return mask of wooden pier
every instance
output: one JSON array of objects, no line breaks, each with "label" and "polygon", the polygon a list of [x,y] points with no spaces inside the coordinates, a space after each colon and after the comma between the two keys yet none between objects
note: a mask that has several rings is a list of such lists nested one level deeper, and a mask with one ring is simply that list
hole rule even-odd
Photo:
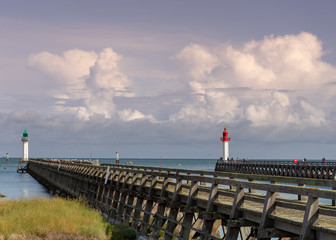
[{"label": "wooden pier", "polygon": [[201,171],[150,167],[119,165],[107,165],[95,166],[86,164],[74,163],[59,160],[31,159],[28,164],[27,171],[41,183],[50,188],[74,197],[81,197],[100,210],[111,223],[123,223],[128,224],[136,230],[138,234],[151,239],[267,239],[275,238],[282,239],[336,239],[336,210],[335,205],[336,191],[332,190],[336,187],[336,182],[330,179],[304,178],[208,171]]},{"label": "wooden pier", "polygon": [[300,162],[294,163],[293,161],[289,162],[285,161],[254,161],[232,160],[226,161],[220,160],[216,162],[215,171],[231,172],[247,174],[256,174],[265,175],[284,176],[293,177],[308,178],[327,179],[336,180],[336,162]]}]

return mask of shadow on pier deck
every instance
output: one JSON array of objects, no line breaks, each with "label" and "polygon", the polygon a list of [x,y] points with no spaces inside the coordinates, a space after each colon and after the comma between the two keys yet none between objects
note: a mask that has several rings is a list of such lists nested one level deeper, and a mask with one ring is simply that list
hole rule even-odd
[{"label": "shadow on pier deck", "polygon": [[111,223],[125,223],[130,225],[141,235],[151,239],[189,239],[193,238],[204,239],[263,239],[280,238],[303,239],[336,239],[336,210],[335,206],[336,192],[332,190],[336,185],[335,181],[329,180],[231,173],[133,166],[117,165],[109,165],[95,166],[56,160],[31,159],[28,164],[27,171],[40,182],[50,188],[56,189],[74,197],[81,197],[100,210]]}]

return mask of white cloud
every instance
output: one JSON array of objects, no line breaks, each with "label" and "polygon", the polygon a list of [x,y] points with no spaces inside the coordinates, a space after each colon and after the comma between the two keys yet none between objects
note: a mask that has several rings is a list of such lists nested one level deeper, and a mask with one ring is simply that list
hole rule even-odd
[{"label": "white cloud", "polygon": [[[86,120],[95,115],[102,115],[106,118],[113,118],[115,111],[114,96],[134,96],[128,89],[130,82],[126,75],[120,71],[118,64],[122,57],[110,48],[105,48],[98,54],[91,52],[87,52],[80,50],[71,50],[64,52],[62,56],[55,55],[45,52],[29,56],[29,66],[51,76],[62,84],[51,92],[54,97],[62,100],[55,102],[60,105],[54,107],[59,111],[75,112],[79,118]],[[65,103],[70,100],[80,100],[76,106],[67,106]]]},{"label": "white cloud", "polygon": [[157,122],[157,120],[150,114],[151,115],[146,115],[137,110],[128,109],[124,109],[124,110],[118,112],[120,119],[127,122],[137,120],[148,120],[153,123]]},{"label": "white cloud", "polygon": [[[336,98],[336,92],[327,83],[335,81],[336,68],[322,60],[323,53],[321,43],[316,36],[310,33],[303,32],[297,35],[269,36],[260,41],[251,41],[240,47],[234,47],[228,44],[221,47],[212,48],[194,44],[186,47],[176,56],[177,62],[183,69],[191,91],[198,96],[193,98],[193,102],[189,102],[182,106],[180,112],[171,116],[172,120],[180,119],[188,121],[192,118],[230,123],[249,120],[253,126],[263,127],[272,126],[283,128],[289,124],[295,125],[301,128],[303,123],[307,126],[320,126],[327,122],[327,115],[323,108],[329,105],[330,99]],[[304,97],[305,101],[297,101],[297,97]],[[246,90],[239,93],[238,89],[242,88]]]},{"label": "white cloud", "polygon": [[246,86],[251,87],[253,84],[253,87],[264,86],[272,82],[276,79],[274,72],[270,69],[261,65],[258,61],[257,56],[247,52],[243,52],[238,50],[236,50],[229,46],[226,53],[227,60],[239,80],[239,86]]},{"label": "white cloud", "polygon": [[211,77],[211,73],[218,64],[219,63],[217,57],[211,53],[205,48],[199,45],[195,44],[191,44],[183,49],[181,52],[176,55],[176,59],[180,62],[184,64],[184,69],[188,71],[186,72],[191,75],[193,79],[207,81],[208,78]]},{"label": "white cloud", "polygon": [[205,91],[205,94],[202,96],[197,96],[194,98],[194,102],[183,106],[181,110],[177,113],[171,115],[170,118],[171,121],[175,121],[180,120],[185,121],[189,121],[197,123],[205,122],[220,123],[222,122],[231,123],[238,119],[240,113],[239,104],[238,100],[234,97],[227,94],[223,92],[209,91]]},{"label": "white cloud", "polygon": [[125,95],[128,96],[132,96],[132,93],[128,92],[127,88],[130,84],[129,80],[125,74],[121,72],[117,63],[121,60],[121,56],[119,55],[110,48],[107,48],[102,50],[97,59],[94,65],[90,69],[90,77],[86,81],[87,85],[92,89],[99,91],[101,89],[112,89],[116,92],[113,94],[117,96],[121,96]]},{"label": "white cloud", "polygon": [[97,59],[97,54],[94,52],[88,52],[76,49],[65,51],[61,56],[57,55],[46,52],[42,52],[37,54],[33,54],[29,56],[28,63],[29,66],[47,75],[52,77],[52,80],[58,83],[57,89],[47,89],[51,92],[57,96],[58,95],[62,94],[62,98],[81,98],[85,89],[85,83],[84,78],[89,76],[90,72],[90,69],[94,64]]},{"label": "white cloud", "polygon": [[302,121],[301,124],[307,124],[311,125],[315,127],[319,127],[327,123],[326,116],[324,110],[320,109],[317,107],[315,107],[307,102],[305,99],[297,98],[297,103],[294,107],[296,108],[296,114],[300,116],[298,118]]},{"label": "white cloud", "polygon": [[253,127],[268,126],[272,126],[285,127],[289,123],[293,123],[293,118],[289,111],[288,107],[289,107],[290,103],[287,95],[279,92],[275,92],[269,96],[267,100],[269,100],[258,104],[253,104],[246,106],[245,113],[246,119],[250,120]]}]

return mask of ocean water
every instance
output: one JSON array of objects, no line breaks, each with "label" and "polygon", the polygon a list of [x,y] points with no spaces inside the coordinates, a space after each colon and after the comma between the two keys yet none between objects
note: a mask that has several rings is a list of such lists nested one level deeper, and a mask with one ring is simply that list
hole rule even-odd
[{"label": "ocean water", "polygon": [[27,173],[17,173],[17,169],[19,161],[19,159],[17,158],[10,159],[8,163],[6,163],[6,159],[2,158],[0,160],[0,194],[4,195],[6,198],[11,199],[32,198],[36,197],[50,198],[52,197],[48,192],[45,187],[40,184],[32,177]]}]

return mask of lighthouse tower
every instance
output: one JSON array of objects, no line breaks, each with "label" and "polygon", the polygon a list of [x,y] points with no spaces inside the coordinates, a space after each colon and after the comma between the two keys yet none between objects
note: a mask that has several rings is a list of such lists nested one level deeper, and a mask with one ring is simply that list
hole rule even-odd
[{"label": "lighthouse tower", "polygon": [[30,139],[26,130],[25,130],[23,134],[23,136],[21,140],[23,143],[23,152],[22,161],[28,161],[28,143]]},{"label": "lighthouse tower", "polygon": [[221,140],[223,143],[223,160],[226,161],[228,160],[229,156],[229,144],[230,138],[228,137],[228,133],[225,127],[224,129],[223,134],[223,138],[222,136]]}]

